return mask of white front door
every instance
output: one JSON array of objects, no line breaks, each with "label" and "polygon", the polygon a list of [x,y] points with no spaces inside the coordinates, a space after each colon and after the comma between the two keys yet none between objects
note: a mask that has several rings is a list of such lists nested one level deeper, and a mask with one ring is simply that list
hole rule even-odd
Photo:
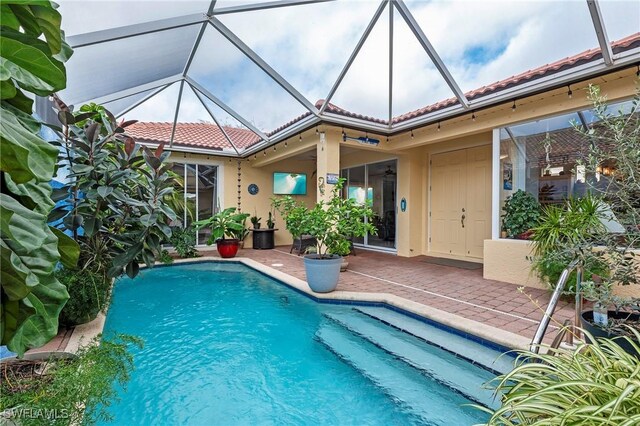
[{"label": "white front door", "polygon": [[477,258],[483,258],[483,241],[491,237],[491,145],[454,151],[433,155],[431,159],[431,202],[430,251],[434,253]]}]

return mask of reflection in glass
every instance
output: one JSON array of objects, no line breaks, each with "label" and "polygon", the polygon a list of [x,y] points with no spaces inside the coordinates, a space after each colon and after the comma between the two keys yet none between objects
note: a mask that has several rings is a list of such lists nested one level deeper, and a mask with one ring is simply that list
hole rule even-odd
[{"label": "reflection in glass", "polygon": [[[580,197],[586,193],[588,182],[594,183],[595,187],[606,186],[615,171],[615,160],[602,164],[594,175],[590,175],[580,161],[586,159],[590,142],[573,126],[597,128],[598,124],[591,111],[581,111],[576,113],[568,114],[506,128],[500,129],[500,174],[502,179],[499,190],[501,203],[505,202],[506,198],[518,190],[523,190],[535,196],[541,205],[558,204],[570,197]],[[613,113],[629,111],[630,101],[610,106],[609,111]]]}]

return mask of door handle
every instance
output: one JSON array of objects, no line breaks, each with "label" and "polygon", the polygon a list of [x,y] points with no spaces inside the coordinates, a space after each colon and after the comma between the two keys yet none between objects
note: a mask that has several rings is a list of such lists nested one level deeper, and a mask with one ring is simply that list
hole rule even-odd
[{"label": "door handle", "polygon": [[463,229],[465,227],[464,222],[465,218],[466,218],[465,214],[462,214],[461,219],[461,224]]}]

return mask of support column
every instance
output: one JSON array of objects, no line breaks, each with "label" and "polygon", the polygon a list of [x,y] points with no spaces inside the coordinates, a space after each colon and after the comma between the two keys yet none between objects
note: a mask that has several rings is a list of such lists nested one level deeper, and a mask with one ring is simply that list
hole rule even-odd
[{"label": "support column", "polygon": [[339,137],[332,133],[327,134],[324,132],[320,132],[317,144],[317,178],[316,182],[317,202],[323,201],[329,201],[334,185],[327,183],[327,174],[340,174],[340,141]]},{"label": "support column", "polygon": [[[426,192],[423,177],[424,153],[416,151],[398,157],[397,209],[396,219],[397,223],[396,242],[398,256],[412,257],[422,254],[423,240],[426,234],[425,225],[426,216],[423,207],[423,197]],[[405,210],[401,211],[404,204]],[[405,203],[401,202],[404,198]]]}]

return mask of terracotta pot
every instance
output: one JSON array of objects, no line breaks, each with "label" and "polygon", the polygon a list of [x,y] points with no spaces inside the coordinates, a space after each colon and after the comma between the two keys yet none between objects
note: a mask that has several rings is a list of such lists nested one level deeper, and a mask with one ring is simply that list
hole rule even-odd
[{"label": "terracotta pot", "polygon": [[231,258],[235,257],[238,251],[240,243],[239,239],[226,239],[222,240],[218,240],[216,244],[217,244],[217,249],[219,253],[222,258]]}]

